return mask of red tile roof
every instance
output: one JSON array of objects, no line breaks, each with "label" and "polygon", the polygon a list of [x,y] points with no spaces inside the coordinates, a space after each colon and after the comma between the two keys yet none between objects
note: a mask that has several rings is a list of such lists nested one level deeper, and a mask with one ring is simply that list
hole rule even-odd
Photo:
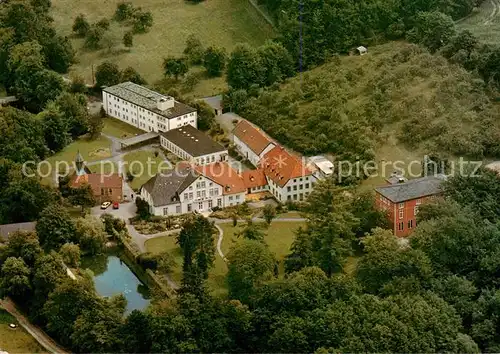
[{"label": "red tile roof", "polygon": [[267,180],[265,176],[264,171],[263,169],[258,169],[256,170],[248,170],[243,172],[242,175],[243,180],[246,188],[252,188],[266,186],[267,184]]},{"label": "red tile roof", "polygon": [[274,181],[278,186],[283,187],[291,179],[311,175],[312,171],[306,167],[301,158],[291,154],[282,147],[281,146],[277,146],[265,154],[260,164],[263,169],[266,176]]},{"label": "red tile roof", "polygon": [[260,155],[265,149],[272,141],[259,129],[255,127],[246,120],[242,119],[236,126],[233,131],[233,135],[237,137],[251,149],[255,154]]},{"label": "red tile roof", "polygon": [[197,170],[196,171],[223,187],[223,194],[225,195],[245,192],[246,190],[244,182],[242,176],[235,170],[226,162],[217,162],[207,165],[199,166],[197,165],[193,167]]},{"label": "red tile roof", "polygon": [[118,174],[107,175],[103,174],[95,174],[91,173],[93,174],[75,175],[71,178],[70,186],[74,188],[77,188],[85,184],[89,184],[92,188],[95,195],[101,195],[101,188],[121,189],[123,185],[123,178]]}]

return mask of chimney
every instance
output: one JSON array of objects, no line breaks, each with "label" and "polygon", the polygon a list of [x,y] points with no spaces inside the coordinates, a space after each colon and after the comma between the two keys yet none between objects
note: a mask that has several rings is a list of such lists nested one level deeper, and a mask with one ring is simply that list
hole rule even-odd
[{"label": "chimney", "polygon": [[157,102],[157,109],[161,111],[165,111],[166,110],[174,107],[174,103],[175,103],[174,99],[171,97],[161,97]]}]

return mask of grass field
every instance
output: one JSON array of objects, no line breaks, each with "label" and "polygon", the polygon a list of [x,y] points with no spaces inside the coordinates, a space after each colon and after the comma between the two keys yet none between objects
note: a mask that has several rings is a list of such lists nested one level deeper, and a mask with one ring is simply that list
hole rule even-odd
[{"label": "grass field", "polygon": [[[122,69],[132,65],[151,85],[162,78],[162,62],[164,57],[172,55],[177,56],[182,54],[186,39],[191,34],[195,34],[206,46],[215,45],[224,47],[228,52],[238,43],[246,42],[252,45],[258,45],[274,35],[272,29],[250,4],[245,0],[212,0],[194,4],[181,0],[131,0],[133,4],[153,13],[154,25],[147,34],[134,35],[134,46],[129,50],[124,48],[122,44],[123,34],[130,29],[113,23],[107,35],[116,46],[110,49],[106,48],[96,51],[88,51],[82,48],[83,39],[73,39],[73,44],[78,53],[77,57],[79,61],[72,70],[84,76],[88,83],[92,83],[92,65],[96,66],[105,60],[116,62]],[[71,35],[71,27],[76,16],[82,12],[92,24],[102,18],[111,18],[120,0],[52,0],[52,14],[56,28],[64,35]],[[212,79],[201,85],[197,91],[202,91],[204,85],[210,88]],[[215,79],[216,85],[221,80]]]},{"label": "grass field", "polygon": [[145,133],[145,132],[139,129],[121,121],[114,118],[108,117],[104,119],[104,124],[102,132],[107,135],[122,139],[126,139]]},{"label": "grass field", "polygon": [[[100,160],[111,156],[111,140],[101,136],[94,140],[89,140],[83,137],[75,141],[69,145],[63,150],[47,159],[47,161],[51,167],[52,173],[55,173],[56,169],[56,162],[67,162],[71,168],[79,151],[83,158],[87,162]],[[43,175],[48,174],[48,165],[45,163],[41,165],[41,171]],[[50,175],[49,177],[44,177],[43,180],[48,183],[52,183],[53,179]]]},{"label": "grass field", "polygon": [[[126,171],[131,171],[135,176],[132,182],[129,182],[129,184],[133,189],[137,189],[155,175],[161,169],[163,170],[169,166],[165,163],[161,163],[165,161],[159,154],[156,158],[153,151],[148,151],[142,150],[132,152],[125,155],[123,159],[126,164]],[[150,164],[151,167],[148,167],[148,161],[151,161]]]},{"label": "grass field", "polygon": [[[276,219],[267,230],[265,240],[269,247],[281,264],[286,254],[289,253],[290,246],[293,240],[295,230],[306,224],[301,222],[280,222]],[[166,236],[148,240],[145,245],[148,252],[159,253],[166,251],[171,253],[176,261],[176,265],[172,270],[171,276],[175,282],[180,282],[182,278],[181,270],[182,268],[182,256],[180,248],[175,242],[175,238],[171,236]],[[224,294],[227,290],[225,282],[225,278],[227,271],[227,265],[217,253],[214,265],[209,275],[208,284],[215,294]],[[241,240],[234,235],[239,231],[242,226],[233,227],[231,223],[226,224],[219,224],[224,233],[224,236],[221,248],[225,255],[229,254],[231,247]]]},{"label": "grass field", "polygon": [[500,0],[484,0],[477,12],[474,13],[465,19],[457,23],[457,27],[463,30],[467,29],[477,36],[481,41],[490,44],[498,44],[500,40]]},{"label": "grass field", "polygon": [[14,330],[9,328],[10,323],[17,323],[17,321],[9,314],[4,310],[0,308],[0,351],[5,351],[11,353],[45,353],[44,349],[39,345],[37,341],[28,334],[23,328],[19,327]]}]

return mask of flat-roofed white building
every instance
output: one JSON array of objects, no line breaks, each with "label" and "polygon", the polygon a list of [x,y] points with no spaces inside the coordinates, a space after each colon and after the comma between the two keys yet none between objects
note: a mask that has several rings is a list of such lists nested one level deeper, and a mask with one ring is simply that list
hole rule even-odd
[{"label": "flat-roofed white building", "polygon": [[172,97],[163,95],[144,87],[131,82],[126,82],[111,86],[103,89],[103,107],[108,115],[147,132],[158,132],[167,131],[188,125],[197,128],[197,113],[196,109],[177,101]]},{"label": "flat-roofed white building", "polygon": [[213,163],[226,161],[228,155],[228,151],[225,147],[211,139],[208,135],[196,129],[190,125],[187,125],[182,127],[160,133],[160,142],[162,147],[171,152],[182,159],[198,165],[205,165]]}]

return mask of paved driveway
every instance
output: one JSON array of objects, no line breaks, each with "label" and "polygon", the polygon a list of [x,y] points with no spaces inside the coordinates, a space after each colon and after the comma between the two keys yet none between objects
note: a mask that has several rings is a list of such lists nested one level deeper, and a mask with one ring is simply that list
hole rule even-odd
[{"label": "paved driveway", "polygon": [[93,207],[91,210],[91,214],[96,216],[100,216],[105,213],[110,214],[127,222],[128,224],[128,220],[136,215],[136,206],[134,202],[129,202],[127,203],[121,203],[119,209],[113,209],[111,206],[104,210],[100,209],[100,206]]}]

